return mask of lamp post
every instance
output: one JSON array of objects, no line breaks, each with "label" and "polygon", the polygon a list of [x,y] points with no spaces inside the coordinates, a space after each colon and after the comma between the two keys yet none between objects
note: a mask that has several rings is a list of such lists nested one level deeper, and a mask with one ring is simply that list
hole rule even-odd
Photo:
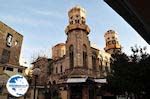
[{"label": "lamp post", "polygon": [[35,84],[34,89],[34,98],[32,99],[35,99],[36,92],[35,94],[36,90],[36,80],[39,75],[40,75],[41,71],[39,68],[35,68],[34,70],[33,68],[33,76],[35,77],[34,80],[35,81],[34,84]]}]

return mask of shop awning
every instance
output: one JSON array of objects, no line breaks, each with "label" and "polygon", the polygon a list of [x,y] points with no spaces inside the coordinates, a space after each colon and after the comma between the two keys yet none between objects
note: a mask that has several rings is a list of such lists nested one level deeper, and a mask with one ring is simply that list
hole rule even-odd
[{"label": "shop awning", "polygon": [[106,79],[94,79],[94,82],[99,83],[107,83]]},{"label": "shop awning", "polygon": [[[86,78],[69,78],[67,79],[67,83],[83,83],[87,81],[88,79],[89,81],[88,77],[84,77]],[[91,81],[98,83],[107,83],[106,79],[94,79]]]},{"label": "shop awning", "polygon": [[81,83],[86,82],[87,78],[68,78],[67,83]]}]

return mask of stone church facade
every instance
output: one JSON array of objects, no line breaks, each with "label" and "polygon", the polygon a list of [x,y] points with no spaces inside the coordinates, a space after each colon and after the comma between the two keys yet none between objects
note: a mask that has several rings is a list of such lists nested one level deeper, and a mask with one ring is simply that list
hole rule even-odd
[{"label": "stone church facade", "polygon": [[69,19],[69,23],[65,30],[66,36],[67,34],[67,39],[65,43],[61,43],[56,45],[52,48],[52,53],[53,65],[52,63],[53,68],[52,75],[49,76],[49,82],[57,84],[61,90],[60,89],[60,94],[62,99],[96,99],[97,96],[95,95],[94,91],[97,87],[98,86],[106,82],[104,78],[110,70],[110,62],[111,54],[113,54],[113,52],[121,50],[121,47],[118,41],[118,37],[114,30],[110,30],[106,32],[104,38],[105,36],[106,44],[105,51],[101,50],[98,48],[92,46],[89,40],[88,36],[90,32],[90,29],[86,22],[86,12],[84,8],[77,6],[68,11],[68,15]]},{"label": "stone church facade", "polygon": [[[88,36],[90,32],[90,27],[87,25],[86,20],[86,13],[85,9],[79,6],[76,6],[71,9],[70,9],[68,13],[69,21],[67,27],[65,28],[65,32],[67,36],[67,39],[65,43],[59,43],[52,47],[52,59],[50,60],[51,64],[51,72],[48,76],[45,71],[45,76],[47,79],[48,88],[52,90],[51,86],[57,86],[61,99],[100,99],[96,92],[97,88],[101,86],[102,84],[106,83],[106,81],[105,76],[106,78],[108,72],[110,72],[110,62],[111,54],[112,54],[118,51],[121,51],[121,47],[118,40],[118,35],[112,30],[108,30],[104,35],[106,43],[106,47],[102,50],[96,47],[91,45],[90,41]],[[38,66],[35,64],[38,62],[34,62],[34,67],[43,68],[44,65]],[[45,78],[39,76],[40,82]],[[47,64],[49,59],[46,59],[47,63],[45,64]],[[42,57],[41,60],[43,60]]]}]

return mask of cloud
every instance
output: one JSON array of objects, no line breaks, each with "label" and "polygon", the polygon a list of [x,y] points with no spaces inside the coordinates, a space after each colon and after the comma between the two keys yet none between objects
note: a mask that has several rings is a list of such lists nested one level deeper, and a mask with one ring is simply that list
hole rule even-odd
[{"label": "cloud", "polygon": [[51,24],[45,20],[43,19],[39,19],[41,20],[37,19],[28,17],[21,17],[13,15],[6,15],[4,16],[0,16],[0,18],[9,22],[14,23],[21,24],[25,24],[33,26],[38,26],[42,24],[44,24],[53,25]]},{"label": "cloud", "polygon": [[55,14],[52,12],[48,11],[36,10],[32,10],[34,13],[47,16],[53,16]]},{"label": "cloud", "polygon": [[32,12],[33,13],[43,16],[47,16],[57,18],[64,18],[64,16],[62,16],[61,12],[54,10],[55,11],[49,10],[44,10],[34,9],[30,9]]}]

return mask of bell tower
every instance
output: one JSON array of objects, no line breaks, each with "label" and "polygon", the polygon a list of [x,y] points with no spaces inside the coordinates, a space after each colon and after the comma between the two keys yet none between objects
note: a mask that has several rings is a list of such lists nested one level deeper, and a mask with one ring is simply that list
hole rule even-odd
[{"label": "bell tower", "polygon": [[66,55],[68,62],[69,68],[81,67],[86,68],[91,68],[90,65],[91,67],[90,50],[90,42],[88,36],[88,35],[90,31],[90,30],[87,24],[86,23],[86,13],[85,9],[79,6],[77,6],[73,7],[70,11],[69,9],[68,15],[69,19],[69,23],[65,30],[66,36],[67,34],[66,49]]},{"label": "bell tower", "polygon": [[105,33],[104,38],[105,36],[106,47],[104,49],[105,51],[111,54],[118,52],[121,52],[121,46],[119,42],[117,33],[113,30],[109,30]]}]

